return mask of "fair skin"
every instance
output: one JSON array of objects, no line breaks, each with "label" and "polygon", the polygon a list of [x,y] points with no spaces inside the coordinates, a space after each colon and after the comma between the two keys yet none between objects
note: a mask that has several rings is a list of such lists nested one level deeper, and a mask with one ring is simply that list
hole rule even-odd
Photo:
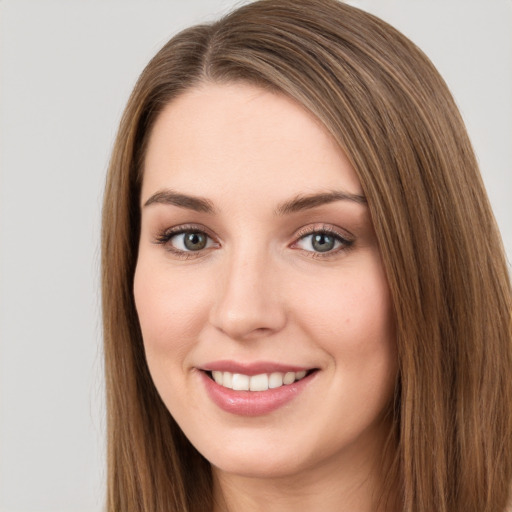
[{"label": "fair skin", "polygon": [[[381,481],[379,466],[388,427],[382,416],[393,395],[397,366],[392,306],[372,223],[358,178],[343,152],[336,146],[323,127],[301,107],[284,96],[245,84],[203,84],[180,95],[161,112],[152,131],[145,160],[141,199],[141,236],[133,289],[150,372],[162,400],[192,443],[212,464],[216,510],[281,512],[303,510],[375,512]],[[231,389],[236,381],[260,390]],[[295,382],[278,384],[288,373]],[[268,390],[269,376],[279,382]]]}]

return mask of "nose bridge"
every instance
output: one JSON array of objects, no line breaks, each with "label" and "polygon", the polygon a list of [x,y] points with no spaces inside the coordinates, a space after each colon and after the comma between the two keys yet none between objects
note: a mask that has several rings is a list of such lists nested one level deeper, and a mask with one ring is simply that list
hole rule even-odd
[{"label": "nose bridge", "polygon": [[280,298],[279,281],[277,274],[276,262],[266,247],[260,245],[256,249],[255,244],[247,244],[239,243],[226,255],[222,271],[219,275],[215,301],[211,313],[211,320],[213,324],[231,338],[238,339],[257,337],[275,332],[281,329],[286,321],[284,304]]}]

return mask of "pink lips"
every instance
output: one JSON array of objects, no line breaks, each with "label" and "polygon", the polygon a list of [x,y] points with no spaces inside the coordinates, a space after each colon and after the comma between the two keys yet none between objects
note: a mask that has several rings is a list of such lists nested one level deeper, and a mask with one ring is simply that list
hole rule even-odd
[{"label": "pink lips", "polygon": [[217,361],[203,365],[199,373],[208,394],[212,401],[223,410],[230,413],[243,416],[256,416],[270,413],[292,401],[312,380],[317,372],[312,372],[302,379],[280,387],[263,391],[240,391],[227,388],[220,385],[210,378],[208,372],[217,370],[227,372],[238,373],[250,376],[264,373],[269,374],[275,372],[297,372],[310,369],[304,367],[285,365],[267,362],[260,362],[248,364],[242,364],[229,361]]}]

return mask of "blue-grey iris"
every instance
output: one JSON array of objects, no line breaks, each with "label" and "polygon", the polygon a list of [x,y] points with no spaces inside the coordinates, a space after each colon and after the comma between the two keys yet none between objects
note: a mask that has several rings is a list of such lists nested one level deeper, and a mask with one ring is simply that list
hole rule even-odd
[{"label": "blue-grey iris", "polygon": [[324,233],[320,233],[313,235],[312,242],[312,246],[316,251],[321,252],[325,252],[329,251],[333,249],[336,241],[334,237]]},{"label": "blue-grey iris", "polygon": [[200,250],[205,248],[207,243],[207,237],[204,233],[194,232],[188,232],[184,234],[184,245],[187,249],[191,251],[195,251]]}]

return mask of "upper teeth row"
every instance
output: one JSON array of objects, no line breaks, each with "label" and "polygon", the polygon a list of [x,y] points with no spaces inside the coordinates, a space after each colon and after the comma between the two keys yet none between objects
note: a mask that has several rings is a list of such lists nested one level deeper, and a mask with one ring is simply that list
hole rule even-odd
[{"label": "upper teeth row", "polygon": [[212,376],[216,383],[224,387],[235,390],[254,391],[263,391],[280,387],[284,385],[288,385],[305,377],[307,371],[289,372],[284,373],[276,372],[269,374],[262,374],[251,376],[236,373],[217,371],[212,371]]}]

